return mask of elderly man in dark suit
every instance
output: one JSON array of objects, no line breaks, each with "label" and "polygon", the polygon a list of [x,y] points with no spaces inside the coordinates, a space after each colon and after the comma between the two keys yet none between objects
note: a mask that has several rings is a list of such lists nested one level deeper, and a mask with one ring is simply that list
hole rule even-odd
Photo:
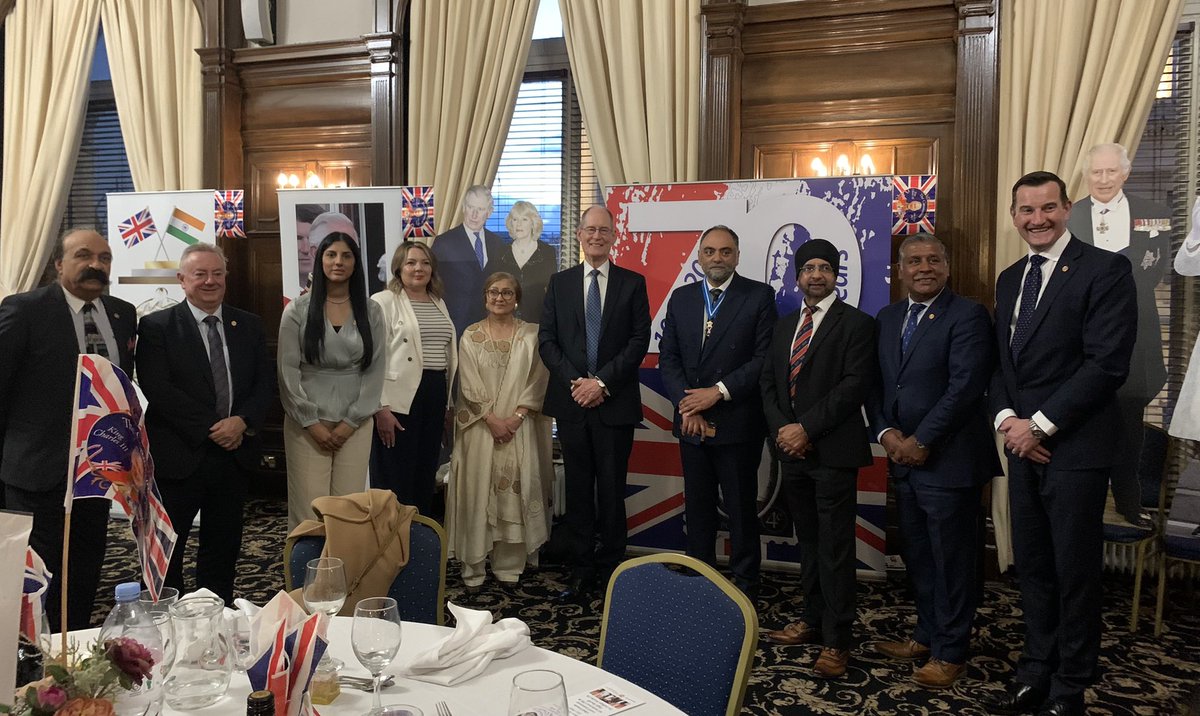
[{"label": "elderly man in dark suit", "polygon": [[[615,238],[613,217],[605,207],[597,205],[585,210],[576,233],[584,254],[584,263],[553,275],[547,288],[539,334],[539,352],[550,374],[543,411],[556,419],[565,468],[567,549],[572,571],[570,582],[559,596],[559,601],[572,601],[589,595],[605,575],[624,558],[626,542],[625,492],[628,461],[632,448],[634,426],[643,418],[638,370],[649,346],[650,317],[644,276],[611,263],[609,253]],[[600,548],[593,552],[597,531]]]},{"label": "elderly man in dark suit", "polygon": [[1136,293],[1138,330],[1128,378],[1116,395],[1123,423],[1119,437],[1122,443],[1110,472],[1110,483],[1117,511],[1136,526],[1150,527],[1149,517],[1142,510],[1137,468],[1142,445],[1144,411],[1166,382],[1166,373],[1155,288],[1163,279],[1171,262],[1170,249],[1171,212],[1167,207],[1122,191],[1132,166],[1126,151],[1121,144],[1100,144],[1091,148],[1086,156],[1084,175],[1090,194],[1074,204],[1068,224],[1070,232],[1082,242],[1124,255],[1131,263]]},{"label": "elderly man in dark suit", "polygon": [[[58,283],[7,297],[0,306],[0,425],[5,425],[0,470],[8,509],[30,512],[35,516],[30,542],[54,574],[46,595],[47,615],[56,629],[59,621],[65,494],[78,354],[93,353],[107,358],[128,374],[132,374],[137,315],[131,303],[102,294],[110,279],[112,255],[106,240],[92,229],[72,229],[65,233],[54,250]],[[97,499],[78,500],[72,510],[67,617],[69,629],[88,628],[105,553],[109,501]]]},{"label": "elderly man in dark suit", "polygon": [[667,393],[676,408],[673,432],[680,441],[684,483],[688,554],[715,566],[715,546],[718,523],[718,488],[728,517],[731,547],[730,566],[736,585],[751,598],[757,597],[761,556],[757,511],[757,481],[766,430],[762,409],[759,379],[777,316],[771,287],[734,273],[740,257],[738,236],[726,226],[714,226],[700,235],[698,258],[705,280],[681,286],[669,298],[659,349],[659,365]]},{"label": "elderly man in dark suit", "polygon": [[877,376],[874,319],[842,301],[835,292],[840,256],[836,246],[823,239],[810,239],[796,250],[797,283],[804,295],[804,306],[778,320],[760,383],[769,434],[782,462],[782,489],[800,547],[804,605],[804,617],[781,630],[764,632],[765,639],[786,645],[820,643],[823,647],[813,669],[817,677],[838,678],[846,672],[855,616],[855,529],[858,468],[870,465],[872,458],[862,409]]},{"label": "elderly man in dark suit", "polygon": [[916,684],[930,688],[947,688],[965,672],[976,599],[975,579],[981,487],[1001,470],[986,412],[985,393],[995,362],[990,316],[982,305],[959,296],[947,287],[949,268],[945,245],[931,234],[917,234],[902,241],[898,257],[899,279],[907,297],[882,309],[877,316],[880,382],[867,404],[872,430],[887,451],[904,543],[903,556],[917,607],[917,622],[911,637],[902,642],[877,642],[876,649],[894,659],[929,659],[912,674]]},{"label": "elderly man in dark suit", "polygon": [[1116,455],[1121,420],[1116,394],[1128,374],[1137,327],[1135,288],[1129,261],[1123,256],[1096,248],[1073,238],[1066,228],[1072,207],[1062,180],[1050,172],[1032,172],[1014,183],[1010,213],[1030,253],[1000,273],[996,288],[995,336],[999,360],[988,394],[995,427],[1003,434],[1008,461],[1013,543],[1025,617],[1026,636],[1014,683],[984,699],[987,709],[1004,714],[1031,712],[1049,716],[1084,713],[1084,690],[1095,678],[1101,631],[1102,518],[1109,474]]},{"label": "elderly man in dark suit", "polygon": [[495,270],[495,262],[504,251],[504,243],[501,237],[485,228],[485,224],[494,209],[493,199],[489,189],[481,185],[473,185],[467,189],[462,202],[463,222],[435,238],[432,247],[438,262],[438,270],[446,287],[445,301],[457,334],[461,336],[466,327],[484,318],[485,312],[482,290],[484,279]]},{"label": "elderly man in dark suit", "polygon": [[259,316],[224,304],[227,272],[225,256],[219,247],[202,243],[184,249],[177,275],[187,300],[142,318],[139,328],[141,340],[137,357],[138,380],[149,402],[146,423],[159,486],[165,506],[179,537],[166,577],[166,584],[184,592],[183,557],[195,515],[202,511],[197,557],[196,586],[210,589],[229,604],[233,600],[235,569],[241,542],[244,503],[249,473],[257,466],[260,430],[274,396],[274,377]]}]

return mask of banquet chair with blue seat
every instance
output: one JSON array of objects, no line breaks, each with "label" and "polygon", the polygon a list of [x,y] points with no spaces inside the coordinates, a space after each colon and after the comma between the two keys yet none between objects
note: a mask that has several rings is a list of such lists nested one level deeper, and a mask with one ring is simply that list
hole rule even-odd
[{"label": "banquet chair with blue seat", "polygon": [[1168,573],[1173,565],[1189,564],[1195,567],[1200,566],[1200,463],[1191,460],[1180,474],[1164,530],[1158,566],[1158,584],[1155,615],[1155,636],[1162,635],[1164,603]]},{"label": "banquet chair with blue seat", "polygon": [[[404,621],[443,625],[444,615],[447,549],[445,530],[433,519],[417,514],[412,517],[410,532],[410,550],[409,561],[391,584],[387,596],[396,599],[400,616]],[[320,556],[324,547],[324,537],[302,537],[288,543],[291,549],[285,556],[285,585],[288,590],[302,587],[307,562]]]},{"label": "banquet chair with blue seat", "polygon": [[608,584],[600,638],[598,667],[628,680],[667,700],[690,716],[732,716],[740,711],[753,661],[758,635],[758,619],[752,603],[741,591],[709,565],[686,555],[663,553],[630,559],[616,568]]}]

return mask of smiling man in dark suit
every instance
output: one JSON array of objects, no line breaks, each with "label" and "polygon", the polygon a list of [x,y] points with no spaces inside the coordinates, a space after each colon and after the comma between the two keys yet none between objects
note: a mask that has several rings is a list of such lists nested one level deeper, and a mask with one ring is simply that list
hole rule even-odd
[{"label": "smiling man in dark suit", "polygon": [[753,600],[758,594],[761,555],[757,511],[757,480],[766,430],[758,381],[777,316],[771,287],[735,273],[740,257],[738,236],[726,226],[714,226],[700,235],[698,258],[705,280],[681,286],[669,298],[659,349],[659,365],[667,393],[675,407],[674,434],[680,441],[687,531],[687,554],[716,566],[715,542],[718,525],[718,489],[728,518],[731,544],[730,566],[736,585]]},{"label": "smiling man in dark suit", "polygon": [[1071,210],[1064,182],[1051,172],[1034,172],[1021,177],[1013,187],[1010,214],[1030,253],[1000,273],[996,288],[995,336],[999,358],[988,395],[996,429],[1003,434],[1008,461],[1013,544],[1027,632],[1015,679],[1003,692],[985,697],[986,708],[1006,715],[1033,711],[1045,716],[1084,714],[1084,690],[1095,678],[1101,630],[1102,519],[1109,475],[1122,426],[1116,395],[1128,373],[1137,327],[1135,288],[1128,259],[1075,240],[1066,229]]},{"label": "smiling man in dark suit", "polygon": [[[8,509],[29,512],[35,515],[30,543],[54,574],[46,594],[47,615],[54,629],[59,627],[61,561],[63,545],[64,503],[78,354],[89,353],[104,356],[128,374],[132,374],[137,315],[132,304],[102,293],[109,282],[112,256],[106,240],[93,229],[71,229],[61,237],[54,254],[58,283],[7,297],[0,306],[0,425],[4,426],[0,468]],[[68,622],[69,629],[88,628],[106,548],[109,501],[100,499],[77,500],[72,509]]]},{"label": "smiling man in dark suit", "polygon": [[445,299],[457,335],[461,336],[466,327],[484,318],[486,312],[482,298],[483,280],[494,271],[494,261],[503,254],[504,243],[501,237],[484,227],[494,208],[493,199],[488,186],[474,185],[467,189],[462,202],[463,222],[435,238],[432,247],[438,262],[438,270],[447,289]]},{"label": "smiling man in dark suit", "polygon": [[177,275],[187,300],[142,318],[139,329],[141,337],[137,360],[139,382],[149,402],[146,421],[160,492],[179,539],[166,575],[166,585],[184,591],[183,558],[195,515],[202,513],[197,553],[196,586],[211,589],[229,605],[233,600],[235,568],[241,545],[243,510],[249,473],[257,466],[260,429],[273,398],[275,382],[259,317],[224,304],[227,273],[225,256],[218,246],[201,243],[184,249]]},{"label": "smiling man in dark suit", "polygon": [[[556,419],[565,468],[567,551],[572,570],[570,581],[558,600],[570,601],[587,596],[624,557],[626,542],[625,488],[634,428],[643,418],[638,370],[649,346],[650,318],[645,279],[641,274],[614,265],[608,256],[615,238],[613,217],[605,207],[597,205],[585,210],[576,233],[584,254],[584,263],[553,275],[547,289],[539,335],[539,352],[550,374],[543,411]],[[597,531],[600,547],[593,553]]]},{"label": "smiling man in dark suit", "polygon": [[960,297],[947,287],[949,268],[945,245],[931,234],[918,234],[905,239],[898,249],[899,278],[907,297],[882,309],[877,316],[880,382],[867,404],[872,430],[887,451],[904,543],[903,556],[917,606],[917,622],[911,638],[901,642],[878,642],[875,648],[891,658],[929,660],[913,673],[915,683],[930,688],[947,688],[965,672],[976,599],[975,583],[979,508],[982,486],[1001,471],[986,413],[985,394],[994,366],[994,345],[989,314],[981,304]]},{"label": "smiling man in dark suit", "polygon": [[822,678],[838,678],[846,672],[855,616],[855,529],[858,468],[871,464],[872,459],[862,407],[872,390],[877,370],[874,319],[839,299],[835,290],[841,255],[834,245],[825,239],[810,239],[796,250],[797,283],[804,296],[804,306],[778,320],[760,380],[768,428],[782,465],[782,489],[800,547],[804,605],[804,617],[781,630],[763,632],[767,640],[786,645],[820,643],[823,647],[813,669]]}]

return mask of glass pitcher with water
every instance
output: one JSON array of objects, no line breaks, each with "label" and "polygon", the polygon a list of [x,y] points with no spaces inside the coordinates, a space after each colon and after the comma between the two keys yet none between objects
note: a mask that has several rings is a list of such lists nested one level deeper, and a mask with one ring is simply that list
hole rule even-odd
[{"label": "glass pitcher with water", "polygon": [[223,600],[216,597],[198,596],[181,600],[170,607],[176,637],[177,651],[174,664],[165,682],[166,701],[171,708],[178,710],[198,709],[214,703],[227,692],[234,660],[225,625]]}]

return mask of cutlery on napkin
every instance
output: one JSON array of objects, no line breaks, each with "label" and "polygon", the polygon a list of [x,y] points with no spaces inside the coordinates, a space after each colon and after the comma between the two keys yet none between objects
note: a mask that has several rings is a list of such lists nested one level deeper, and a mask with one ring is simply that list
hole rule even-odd
[{"label": "cutlery on napkin", "polygon": [[481,674],[493,660],[506,658],[517,653],[531,645],[529,627],[519,619],[507,618],[493,622],[493,615],[488,611],[467,609],[450,602],[446,604],[456,621],[454,632],[428,649],[421,652],[399,667],[399,673],[408,678],[446,686],[450,686],[467,681]]}]

